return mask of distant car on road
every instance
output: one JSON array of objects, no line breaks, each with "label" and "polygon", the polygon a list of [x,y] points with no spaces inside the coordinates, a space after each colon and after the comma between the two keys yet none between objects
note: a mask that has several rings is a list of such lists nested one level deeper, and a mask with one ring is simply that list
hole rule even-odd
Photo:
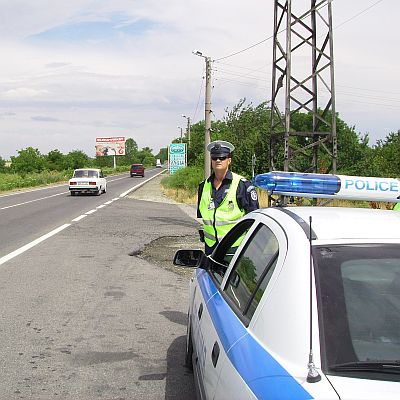
[{"label": "distant car on road", "polygon": [[162,168],[162,164],[160,159],[157,159],[156,162],[156,168]]},{"label": "distant car on road", "polygon": [[99,196],[102,192],[106,193],[107,187],[107,183],[101,169],[93,169],[90,168],[86,169],[75,169],[73,176],[69,181],[69,189],[71,196],[75,196],[75,194],[80,193],[93,193]]},{"label": "distant car on road", "polygon": [[144,172],[145,168],[144,168],[143,164],[132,164],[130,170],[130,175],[131,177],[135,176],[139,176],[144,177]]}]

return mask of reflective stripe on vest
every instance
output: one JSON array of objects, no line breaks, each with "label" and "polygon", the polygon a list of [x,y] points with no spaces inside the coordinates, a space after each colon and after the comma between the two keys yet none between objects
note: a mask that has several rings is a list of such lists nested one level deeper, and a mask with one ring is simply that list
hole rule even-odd
[{"label": "reflective stripe on vest", "polygon": [[205,238],[205,243],[210,247],[214,246],[218,242],[219,242],[240,218],[245,215],[245,211],[240,209],[237,203],[236,196],[238,186],[242,177],[232,172],[232,182],[226,195],[220,205],[216,208],[209,209],[212,197],[212,184],[207,180],[205,181],[199,208],[203,221],[204,234]]}]

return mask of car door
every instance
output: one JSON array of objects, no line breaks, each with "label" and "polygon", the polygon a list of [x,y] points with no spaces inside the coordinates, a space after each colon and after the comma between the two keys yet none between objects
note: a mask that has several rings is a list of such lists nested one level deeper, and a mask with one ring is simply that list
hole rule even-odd
[{"label": "car door", "polygon": [[[226,353],[230,345],[226,340],[226,335],[230,328],[230,316],[226,314],[226,304],[220,295],[221,283],[224,277],[241,246],[240,242],[244,239],[254,223],[254,219],[247,219],[236,225],[218,246],[208,261],[208,270],[198,269],[196,273],[196,284],[191,314],[192,337],[196,356],[195,366],[202,397],[212,400],[216,389],[221,369],[226,359]],[[240,339],[234,335],[229,335],[229,341],[233,341]]]}]

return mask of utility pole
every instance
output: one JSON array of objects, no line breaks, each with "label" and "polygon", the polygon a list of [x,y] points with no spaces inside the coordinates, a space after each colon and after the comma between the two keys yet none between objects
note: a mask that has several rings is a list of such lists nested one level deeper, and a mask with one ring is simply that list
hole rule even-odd
[{"label": "utility pole", "polygon": [[205,104],[205,145],[204,150],[205,168],[204,170],[206,179],[211,173],[211,163],[210,154],[207,148],[211,141],[211,112],[212,114],[211,105],[211,59],[208,57],[206,57],[206,81]]},{"label": "utility pole", "polygon": [[211,105],[211,58],[204,56],[200,51],[196,51],[192,53],[205,59],[206,65],[206,78],[205,101],[205,130],[204,153],[204,172],[205,178],[209,177],[211,173],[211,163],[210,154],[207,149],[208,144],[210,144],[211,140],[211,112],[212,114]]},{"label": "utility pole", "polygon": [[187,119],[187,123],[186,134],[188,142],[188,147],[190,147],[191,135],[191,128],[190,117],[185,115],[182,115],[182,117]]},{"label": "utility pole", "polygon": [[176,128],[180,129],[180,143],[182,143],[183,137],[183,128],[179,126]]},{"label": "utility pole", "polygon": [[[337,145],[334,78],[333,45],[332,12],[332,0],[310,0],[310,8],[305,10],[295,9],[296,1],[288,0],[274,0],[274,33],[271,110],[270,155],[270,170],[277,170],[307,172],[322,173],[335,173],[337,162]],[[307,131],[297,132],[292,123],[294,115],[299,112],[312,115],[312,125]],[[282,165],[277,165],[279,148],[283,148],[284,159]],[[279,110],[278,101],[284,110],[283,114]],[[304,64],[304,60],[310,60],[308,68]]]}]

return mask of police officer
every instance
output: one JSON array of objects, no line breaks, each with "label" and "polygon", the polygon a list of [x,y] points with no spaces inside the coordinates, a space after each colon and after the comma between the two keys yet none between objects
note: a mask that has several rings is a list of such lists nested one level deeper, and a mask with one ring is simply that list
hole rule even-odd
[{"label": "police officer", "polygon": [[210,143],[206,148],[210,152],[212,168],[213,171],[210,177],[200,183],[198,190],[198,196],[197,217],[202,218],[203,222],[205,249],[207,255],[211,254],[217,244],[240,218],[249,212],[259,208],[257,192],[250,182],[245,178],[228,170],[232,160],[232,154],[234,147],[230,142],[218,140]]}]

